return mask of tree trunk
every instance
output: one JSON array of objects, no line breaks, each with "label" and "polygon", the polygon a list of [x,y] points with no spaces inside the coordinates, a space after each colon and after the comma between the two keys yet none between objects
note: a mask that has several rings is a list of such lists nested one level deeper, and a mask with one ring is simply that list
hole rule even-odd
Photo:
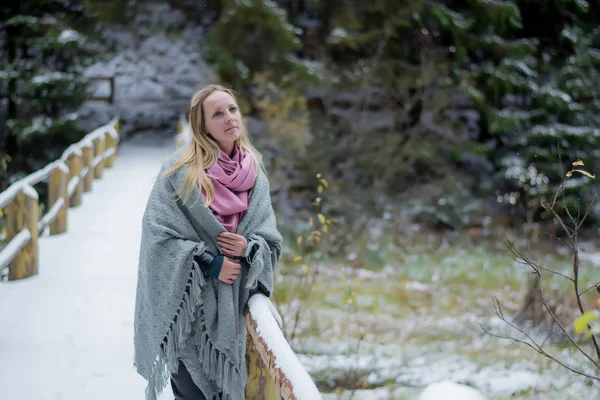
[{"label": "tree trunk", "polygon": [[[7,101],[6,120],[17,118],[17,104],[15,100],[17,88],[16,84],[17,84],[16,78],[11,75],[8,80],[7,89]],[[11,68],[11,66],[14,62],[16,58],[16,44],[13,39],[16,33],[14,27],[5,27],[5,51],[8,67]],[[8,132],[6,142],[6,152],[9,156],[13,156],[17,150],[17,139],[15,133]]]},{"label": "tree trunk", "polygon": [[338,5],[338,0],[332,0],[323,2],[320,10],[320,16],[321,28],[319,32],[319,43],[325,43],[325,40],[330,30],[330,26],[331,26],[330,22],[333,14]]},{"label": "tree trunk", "polygon": [[542,294],[541,291],[540,282],[541,276],[536,274],[529,281],[528,289],[523,299],[521,306],[514,319],[514,322],[519,325],[523,324],[527,319],[527,313],[530,308],[536,301],[536,299],[540,299]]}]

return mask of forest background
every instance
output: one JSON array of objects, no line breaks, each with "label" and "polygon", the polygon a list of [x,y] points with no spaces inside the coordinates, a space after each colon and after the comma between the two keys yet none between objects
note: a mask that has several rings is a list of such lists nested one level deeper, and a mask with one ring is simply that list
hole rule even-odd
[{"label": "forest background", "polygon": [[[474,289],[472,298],[445,306],[463,310],[475,299],[499,289],[513,303],[512,310],[539,329],[544,301],[526,314],[527,294],[539,293],[539,282],[529,280],[527,270],[512,264],[511,242],[551,257],[556,269],[570,268],[569,234],[559,222],[574,215],[578,233],[593,254],[600,221],[600,206],[596,205],[600,108],[600,0],[369,0],[240,0],[206,1],[31,0],[0,5],[0,16],[0,189],[58,158],[64,149],[113,115],[120,115],[125,140],[151,132],[171,135],[199,83],[219,82],[236,90],[254,142],[264,156],[272,183],[274,204],[289,247],[285,261],[299,278],[277,297],[289,320],[288,338],[315,336],[315,320],[300,324],[293,300],[316,301],[323,264],[341,262],[352,269],[353,278],[363,270],[385,275],[392,264],[400,265],[402,278],[427,283],[442,281],[453,298],[452,282]],[[159,61],[139,62],[122,49],[124,41],[138,48],[157,31],[143,18],[149,6],[168,6],[182,17],[174,23],[158,25],[158,33],[168,39],[185,38],[179,57],[195,58],[186,68],[178,68],[176,57],[163,69],[152,66]],[[152,85],[179,79],[176,90],[157,90],[155,101],[162,113],[140,111],[148,99],[130,98],[134,85],[118,77],[117,56],[131,59],[129,75],[149,73]],[[339,302],[348,307],[365,293],[364,312],[388,301],[411,303],[416,288],[390,289],[397,299],[374,299],[375,288],[344,284]],[[368,373],[354,370],[333,380],[329,375],[318,382],[325,388],[383,386],[390,378],[366,385]],[[572,320],[578,313],[575,302],[564,300],[565,318]],[[563,299],[567,286],[553,284],[550,299]],[[434,286],[428,286],[426,305],[432,307]],[[544,207],[559,192],[560,207]],[[169,46],[160,49],[161,55],[171,55]],[[333,300],[324,294],[320,307]],[[413,327],[421,336],[426,327]],[[489,302],[481,310],[494,310]]]}]

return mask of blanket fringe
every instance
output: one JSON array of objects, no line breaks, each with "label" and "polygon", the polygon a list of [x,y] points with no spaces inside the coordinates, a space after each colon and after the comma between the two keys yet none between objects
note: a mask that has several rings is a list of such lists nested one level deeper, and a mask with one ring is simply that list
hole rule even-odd
[{"label": "blanket fringe", "polygon": [[[194,311],[196,307],[202,304],[201,289],[205,284],[204,276],[194,261],[190,275],[190,279],[178,310],[161,346],[150,376],[146,390],[146,400],[157,400],[167,384],[171,374],[178,370],[178,358],[185,344],[186,339],[190,336],[196,317]],[[204,374],[218,386],[223,389],[223,394],[233,399],[244,398],[244,381],[240,371],[234,363],[214,346],[208,336],[207,332],[203,330],[196,330],[193,340],[198,349]],[[200,308],[199,322],[203,325],[203,314]]]},{"label": "blanket fringe", "polygon": [[[229,395],[233,399],[244,398],[245,382],[239,369],[226,355],[218,350],[211,342],[206,331],[200,335],[196,335],[195,345],[197,346],[204,374],[212,381],[222,388],[225,395]],[[199,317],[202,319],[202,315]]]},{"label": "blanket fringe", "polygon": [[182,300],[169,329],[161,345],[151,373],[148,381],[148,385],[146,389],[146,400],[157,400],[159,396],[167,385],[170,375],[178,370],[178,356],[185,345],[185,341],[192,331],[192,326],[196,319],[193,310],[198,306],[202,304],[201,287],[205,285],[204,275],[198,271],[199,266],[194,262],[190,273],[190,277]]}]

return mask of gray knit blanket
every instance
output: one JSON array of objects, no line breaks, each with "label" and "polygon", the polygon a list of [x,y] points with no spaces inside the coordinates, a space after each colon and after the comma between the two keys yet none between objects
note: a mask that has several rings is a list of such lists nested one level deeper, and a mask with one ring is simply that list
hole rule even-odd
[{"label": "gray knit blanket", "polygon": [[210,210],[204,206],[204,200],[197,188],[186,205],[176,198],[176,192],[183,185],[186,171],[185,167],[169,177],[164,177],[163,172],[173,165],[181,151],[176,151],[163,165],[153,187],[143,216],[134,322],[134,363],[138,372],[147,380],[146,399],[156,400],[168,383],[171,374],[177,371],[180,358],[184,361],[197,385],[211,398],[219,392],[233,400],[244,399],[246,376],[245,354],[246,332],[243,314],[249,296],[258,286],[269,295],[273,290],[273,271],[281,256],[282,238],[276,226],[276,221],[271,202],[269,184],[265,171],[260,167],[247,211],[238,226],[237,233],[248,238],[248,249],[254,248],[250,258],[242,263],[242,271],[234,283],[230,285],[211,279],[205,279],[193,256],[208,252],[213,256],[220,254],[216,241],[217,236],[225,230]]}]

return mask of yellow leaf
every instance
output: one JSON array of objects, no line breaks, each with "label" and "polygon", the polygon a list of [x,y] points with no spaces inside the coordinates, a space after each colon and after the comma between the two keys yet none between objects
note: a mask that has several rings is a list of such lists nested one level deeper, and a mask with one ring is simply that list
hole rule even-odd
[{"label": "yellow leaf", "polygon": [[573,166],[584,166],[584,162],[582,160],[578,160],[578,161],[572,163]]},{"label": "yellow leaf", "polygon": [[575,332],[579,333],[583,333],[588,327],[591,322],[598,318],[598,312],[596,311],[588,311],[579,317],[575,319],[574,324],[574,328]]},{"label": "yellow leaf", "polygon": [[371,304],[371,311],[373,312],[378,309],[379,303],[376,301]]},{"label": "yellow leaf", "polygon": [[6,228],[2,228],[1,233],[2,236],[5,237],[7,236],[7,232]]},{"label": "yellow leaf", "polygon": [[571,177],[572,175],[572,171],[568,171],[566,175],[566,177]]},{"label": "yellow leaf", "polygon": [[304,258],[301,256],[296,256],[295,258],[294,256],[293,262],[297,262],[302,260]]},{"label": "yellow leaf", "polygon": [[321,178],[323,179],[320,179],[321,184],[326,188],[328,187],[328,182],[325,178]]},{"label": "yellow leaf", "polygon": [[3,211],[4,210],[0,210],[0,218],[4,216]]},{"label": "yellow leaf", "polygon": [[595,178],[595,175],[592,174],[586,171],[577,169],[572,170],[578,172],[580,172],[582,174],[587,176],[591,178]]},{"label": "yellow leaf", "polygon": [[326,218],[323,214],[319,213],[318,216],[318,218],[322,225],[323,224],[324,224],[326,220]]},{"label": "yellow leaf", "polygon": [[356,303],[357,301],[357,296],[354,294],[353,293],[352,298],[353,302]]},{"label": "yellow leaf", "polygon": [[319,194],[323,192],[323,187],[324,186],[320,185],[317,187],[317,191]]},{"label": "yellow leaf", "polygon": [[326,233],[328,232],[328,227],[327,225],[323,225],[322,230],[325,234]]},{"label": "yellow leaf", "polygon": [[345,298],[344,304],[347,305],[352,303],[352,298],[347,298],[346,300]]},{"label": "yellow leaf", "polygon": [[297,240],[297,244],[300,245],[302,244],[303,238],[302,236],[298,236]]},{"label": "yellow leaf", "polygon": [[302,266],[303,272],[306,276],[308,273],[308,266],[306,265],[304,265]]}]

